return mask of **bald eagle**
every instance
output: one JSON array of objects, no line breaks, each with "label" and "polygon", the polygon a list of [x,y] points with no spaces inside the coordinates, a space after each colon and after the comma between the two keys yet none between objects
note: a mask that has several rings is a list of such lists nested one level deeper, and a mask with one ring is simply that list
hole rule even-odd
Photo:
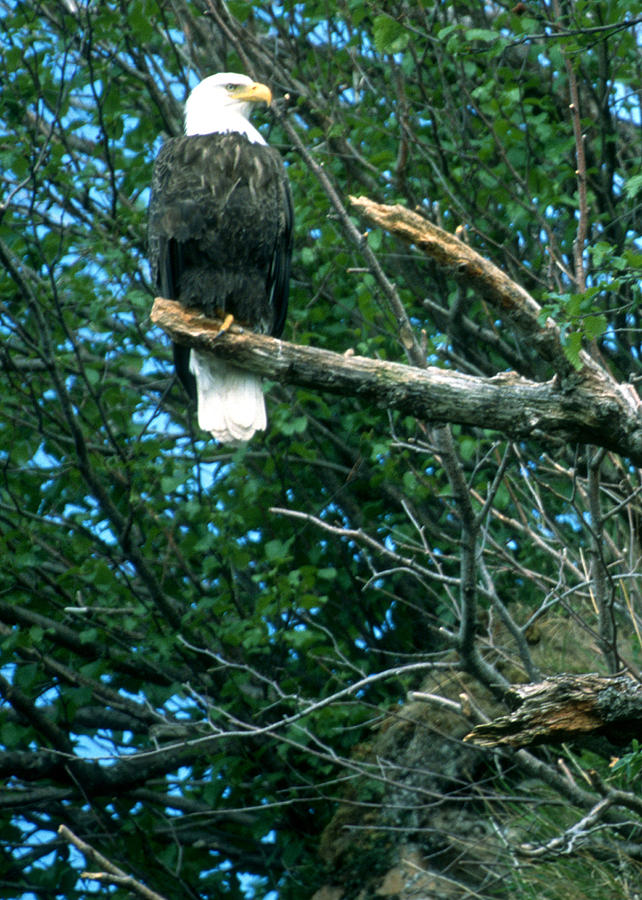
[{"label": "bald eagle", "polygon": [[[270,147],[248,118],[252,105],[261,101],[271,104],[270,88],[237,73],[220,73],[202,80],[188,96],[185,111],[185,136],[166,140],[154,164],[149,214],[148,235],[152,273],[160,295],[201,311],[209,317],[230,316],[253,331],[280,337],[284,326],[288,301],[293,219],[291,196],[284,166],[278,150]],[[176,373],[192,399],[197,401],[199,426],[223,444],[244,442],[266,426],[266,412],[260,377],[215,356],[174,344]]]}]

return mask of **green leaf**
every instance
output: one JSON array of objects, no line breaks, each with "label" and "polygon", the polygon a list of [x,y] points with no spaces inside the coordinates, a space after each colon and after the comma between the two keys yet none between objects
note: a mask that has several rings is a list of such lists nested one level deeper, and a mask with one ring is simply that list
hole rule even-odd
[{"label": "green leaf", "polygon": [[642,174],[638,174],[633,176],[626,181],[624,185],[624,190],[628,199],[634,199],[642,189]]},{"label": "green leaf", "polygon": [[160,483],[161,489],[164,494],[171,494],[180,486],[184,483],[185,479],[184,474],[176,474],[174,475],[166,475],[161,477]]},{"label": "green leaf", "polygon": [[582,367],[582,364],[579,355],[582,345],[582,335],[578,332],[572,332],[567,335],[564,344],[564,352],[567,358],[574,368],[579,371]]},{"label": "green leaf", "polygon": [[288,540],[274,539],[267,542],[264,547],[266,559],[272,562],[281,562],[287,559],[289,554],[289,548],[294,538],[289,538]]},{"label": "green leaf", "polygon": [[598,338],[604,334],[608,325],[606,317],[601,314],[599,315],[592,315],[586,316],[583,320],[583,330],[585,335],[588,340],[593,340]]},{"label": "green leaf", "polygon": [[465,36],[468,41],[481,41],[487,43],[495,42],[502,36],[494,31],[488,29],[474,28],[465,30]]},{"label": "green leaf", "polygon": [[379,229],[372,229],[368,231],[367,240],[368,244],[373,251],[377,252],[381,247],[383,236],[383,232]]},{"label": "green leaf", "polygon": [[408,45],[410,36],[402,24],[387,14],[376,16],[373,23],[373,31],[374,41],[377,52],[384,54],[394,54],[405,50]]}]

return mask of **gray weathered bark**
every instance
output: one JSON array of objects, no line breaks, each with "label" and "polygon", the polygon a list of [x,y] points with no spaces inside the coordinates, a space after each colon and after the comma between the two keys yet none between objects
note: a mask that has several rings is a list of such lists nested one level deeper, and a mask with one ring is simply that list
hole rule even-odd
[{"label": "gray weathered bark", "polygon": [[541,743],[557,743],[592,734],[601,734],[618,744],[626,743],[634,734],[639,734],[642,723],[642,684],[623,674],[604,676],[594,674],[564,675],[550,677],[537,684],[514,685],[506,694],[507,701],[518,708],[512,713],[476,727],[463,739],[478,746],[493,747],[502,745],[516,748]]},{"label": "gray weathered bark", "polygon": [[220,334],[220,322],[209,320],[196,311],[185,309],[173,301],[157,298],[150,317],[175,341],[211,352],[268,378],[281,382],[359,398],[364,402],[414,415],[423,421],[459,424],[494,429],[512,438],[555,436],[567,441],[589,443],[616,451],[642,466],[642,421],[639,410],[639,400],[628,385],[619,385],[595,364],[562,379],[558,375],[546,382],[533,382],[514,373],[501,373],[489,379],[432,367],[421,369],[408,365],[337,353],[254,334],[235,325]]}]

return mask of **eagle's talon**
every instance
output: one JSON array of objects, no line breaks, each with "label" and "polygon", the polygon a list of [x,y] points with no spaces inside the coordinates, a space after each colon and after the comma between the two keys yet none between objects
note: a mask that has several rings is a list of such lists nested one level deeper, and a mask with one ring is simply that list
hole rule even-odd
[{"label": "eagle's talon", "polygon": [[234,321],[234,317],[232,313],[227,313],[222,323],[215,336],[214,335],[215,339],[222,334],[228,331],[230,327]]}]

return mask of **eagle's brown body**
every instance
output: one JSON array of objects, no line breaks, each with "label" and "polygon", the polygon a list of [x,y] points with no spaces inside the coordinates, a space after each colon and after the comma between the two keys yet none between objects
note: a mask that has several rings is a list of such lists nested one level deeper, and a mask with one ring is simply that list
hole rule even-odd
[{"label": "eagle's brown body", "polygon": [[[279,152],[265,144],[251,143],[245,135],[212,133],[169,139],[161,149],[154,166],[149,216],[149,245],[152,273],[160,295],[201,310],[210,317],[230,312],[236,320],[257,332],[280,336],[287,312],[292,234],[292,205],[287,178]],[[191,395],[195,396],[194,376],[189,369],[189,350],[175,346],[176,371]]]}]

